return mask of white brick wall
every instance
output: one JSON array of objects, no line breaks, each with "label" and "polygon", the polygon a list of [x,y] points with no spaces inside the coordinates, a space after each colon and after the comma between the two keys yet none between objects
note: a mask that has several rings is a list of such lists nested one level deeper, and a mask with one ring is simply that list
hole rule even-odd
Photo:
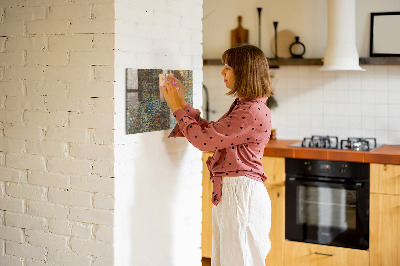
[{"label": "white brick wall", "polygon": [[[170,130],[130,135],[125,135],[125,68],[178,69],[193,69],[194,107],[199,108],[202,103],[202,44],[202,0],[157,0],[153,1],[141,0],[134,1],[126,0],[116,0],[115,81],[115,115],[114,119],[115,135],[115,158],[114,173],[116,182],[115,193],[115,250],[114,265],[136,265],[201,265],[201,187],[202,175],[201,152],[192,147],[185,139],[167,139]],[[93,202],[96,206],[96,197]]]},{"label": "white brick wall", "polygon": [[[125,136],[125,68],[161,68],[193,70],[194,90],[194,107],[201,107],[202,59],[202,0],[159,0],[155,1],[99,0],[1,0],[0,5],[0,138],[0,262],[9,265],[42,265],[46,264],[77,265],[142,265],[152,258],[151,265],[201,265],[200,240],[201,206],[201,154],[182,139],[167,139],[168,131]],[[114,175],[118,183],[114,193]],[[191,214],[187,213],[187,204],[191,205]],[[114,258],[114,242],[118,253]],[[115,225],[118,233],[114,238]],[[156,160],[159,167],[153,167]]]},{"label": "white brick wall", "polygon": [[114,101],[114,0],[1,0],[0,5],[0,102],[0,265],[112,265],[113,255],[114,177],[113,125]]}]

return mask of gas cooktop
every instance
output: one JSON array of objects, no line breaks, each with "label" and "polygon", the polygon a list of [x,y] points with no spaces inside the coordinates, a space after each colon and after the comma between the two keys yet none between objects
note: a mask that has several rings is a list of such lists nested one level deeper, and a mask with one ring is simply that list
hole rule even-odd
[{"label": "gas cooktop", "polygon": [[336,136],[322,136],[314,135],[310,137],[305,137],[302,142],[295,143],[288,146],[294,147],[313,148],[334,149],[345,150],[366,151],[370,151],[382,145],[377,145],[376,138],[351,137],[339,141],[339,138]]}]

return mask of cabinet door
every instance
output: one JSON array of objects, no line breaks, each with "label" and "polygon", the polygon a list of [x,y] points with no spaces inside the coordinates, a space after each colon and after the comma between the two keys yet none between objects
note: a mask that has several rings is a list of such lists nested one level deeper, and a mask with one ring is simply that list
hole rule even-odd
[{"label": "cabinet door", "polygon": [[379,193],[396,195],[400,195],[400,165],[380,164],[370,164],[370,189],[371,193]]},{"label": "cabinet door", "polygon": [[268,178],[267,179],[265,183],[267,184],[280,185],[284,185],[285,183],[285,158],[281,157],[276,157],[264,156],[261,161],[263,165],[263,168]]},{"label": "cabinet door", "polygon": [[284,236],[285,231],[284,224],[285,226],[284,219],[285,215],[284,208],[285,203],[284,186],[277,186],[265,184],[271,201],[271,230],[269,236],[271,243],[271,249],[268,254],[266,258],[266,266],[272,266],[283,265]]},{"label": "cabinet door", "polygon": [[320,245],[297,242],[289,241],[285,240],[285,266],[355,266],[365,266],[369,265],[369,255],[368,251],[344,248]]},{"label": "cabinet door", "polygon": [[376,194],[372,193],[370,197],[370,254],[371,266],[385,265],[390,266],[400,265],[400,196],[392,195]]},{"label": "cabinet door", "polygon": [[212,191],[212,184],[210,181],[210,175],[207,167],[206,162],[209,156],[213,156],[211,152],[204,152],[202,157],[203,165],[203,179],[202,184],[203,188],[202,197],[202,240],[201,239],[202,245],[202,257],[211,258],[212,250],[212,205],[211,201]]}]

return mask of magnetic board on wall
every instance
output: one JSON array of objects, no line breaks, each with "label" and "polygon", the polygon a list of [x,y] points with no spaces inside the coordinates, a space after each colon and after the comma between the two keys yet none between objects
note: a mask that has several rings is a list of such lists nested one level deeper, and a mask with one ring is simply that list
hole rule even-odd
[{"label": "magnetic board on wall", "polygon": [[192,70],[139,69],[127,68],[126,71],[126,134],[133,134],[171,129],[176,125],[176,121],[163,98],[159,85],[163,75],[171,73],[180,80],[185,88],[185,99],[188,104],[193,105],[193,75]]}]

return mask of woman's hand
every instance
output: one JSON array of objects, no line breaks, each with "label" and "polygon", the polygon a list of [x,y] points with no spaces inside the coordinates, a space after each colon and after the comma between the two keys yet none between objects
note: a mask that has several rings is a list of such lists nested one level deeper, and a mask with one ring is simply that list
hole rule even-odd
[{"label": "woman's hand", "polygon": [[187,103],[184,97],[185,89],[183,85],[180,80],[176,78],[172,75],[170,75],[169,74],[168,79],[172,81],[172,84],[178,87],[178,95],[180,103],[180,105],[184,108],[186,107]]},{"label": "woman's hand", "polygon": [[[177,110],[180,109],[184,109],[186,106],[186,102],[182,96],[183,93],[184,95],[184,89],[182,85],[179,80],[173,77],[169,76],[168,77],[164,85],[161,89],[164,95],[165,100],[167,104],[173,113]],[[183,101],[182,103],[182,97],[183,98],[184,103]],[[179,88],[177,91],[177,87]]]}]

